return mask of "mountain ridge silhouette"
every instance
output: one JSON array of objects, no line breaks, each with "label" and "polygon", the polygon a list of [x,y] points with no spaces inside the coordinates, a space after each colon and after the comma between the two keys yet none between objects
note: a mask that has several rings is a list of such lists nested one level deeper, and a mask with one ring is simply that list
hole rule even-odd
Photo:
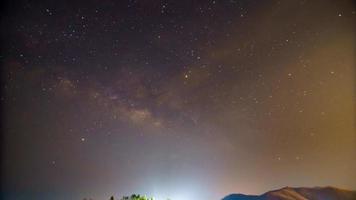
[{"label": "mountain ridge silhouette", "polygon": [[280,189],[269,191],[260,195],[255,195],[235,194],[231,194],[223,198],[222,200],[356,200],[356,191],[341,189],[334,187],[329,186],[327,187],[285,187]]}]

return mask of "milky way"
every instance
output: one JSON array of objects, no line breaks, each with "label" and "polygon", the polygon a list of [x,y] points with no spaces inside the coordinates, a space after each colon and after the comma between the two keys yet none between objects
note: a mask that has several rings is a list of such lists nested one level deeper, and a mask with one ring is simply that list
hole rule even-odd
[{"label": "milky way", "polygon": [[169,197],[173,200],[218,199],[230,193],[257,193],[286,186],[324,186],[329,185],[350,189],[356,189],[356,150],[354,108],[355,25],[356,11],[352,1],[326,1],[322,0],[278,1],[232,0],[228,1],[118,1],[104,0],[74,1],[19,1],[4,2],[1,10],[2,70],[1,88],[3,148],[2,161],[2,192],[5,199],[81,199],[85,198],[106,199],[111,195],[120,196],[138,193],[156,197],[160,200]]}]

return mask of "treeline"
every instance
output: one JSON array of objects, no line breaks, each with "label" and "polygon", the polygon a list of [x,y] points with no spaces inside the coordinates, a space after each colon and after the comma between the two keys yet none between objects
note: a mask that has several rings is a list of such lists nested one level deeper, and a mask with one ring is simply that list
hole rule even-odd
[{"label": "treeline", "polygon": [[[122,197],[120,200],[154,200],[154,199],[153,197],[149,198],[145,196],[142,196],[134,194],[129,197],[127,196]],[[109,199],[111,200],[115,200],[113,196]]]},{"label": "treeline", "polygon": [[[134,194],[130,196],[125,196],[120,199],[121,200],[156,200],[152,197],[148,197],[135,194]],[[115,200],[114,196],[111,196],[109,200]],[[82,200],[92,200],[94,199],[89,199],[85,198]],[[171,199],[166,199],[169,200]]]}]

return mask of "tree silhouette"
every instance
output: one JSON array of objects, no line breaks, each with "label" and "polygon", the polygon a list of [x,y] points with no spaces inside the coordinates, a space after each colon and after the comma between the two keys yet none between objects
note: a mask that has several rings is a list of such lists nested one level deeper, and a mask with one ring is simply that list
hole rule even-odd
[{"label": "tree silhouette", "polygon": [[154,198],[150,197],[152,198],[149,198],[145,196],[141,196],[137,194],[132,194],[130,197],[126,196],[122,197],[121,200],[154,200]]}]

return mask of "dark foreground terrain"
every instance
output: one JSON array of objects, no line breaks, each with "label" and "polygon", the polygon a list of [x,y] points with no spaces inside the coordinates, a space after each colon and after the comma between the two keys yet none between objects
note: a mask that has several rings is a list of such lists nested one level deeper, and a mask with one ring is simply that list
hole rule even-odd
[{"label": "dark foreground terrain", "polygon": [[232,194],[227,196],[222,200],[356,200],[356,191],[344,190],[332,187],[326,187],[304,188],[298,188],[286,187],[281,189],[267,192],[261,195],[254,195]]}]

